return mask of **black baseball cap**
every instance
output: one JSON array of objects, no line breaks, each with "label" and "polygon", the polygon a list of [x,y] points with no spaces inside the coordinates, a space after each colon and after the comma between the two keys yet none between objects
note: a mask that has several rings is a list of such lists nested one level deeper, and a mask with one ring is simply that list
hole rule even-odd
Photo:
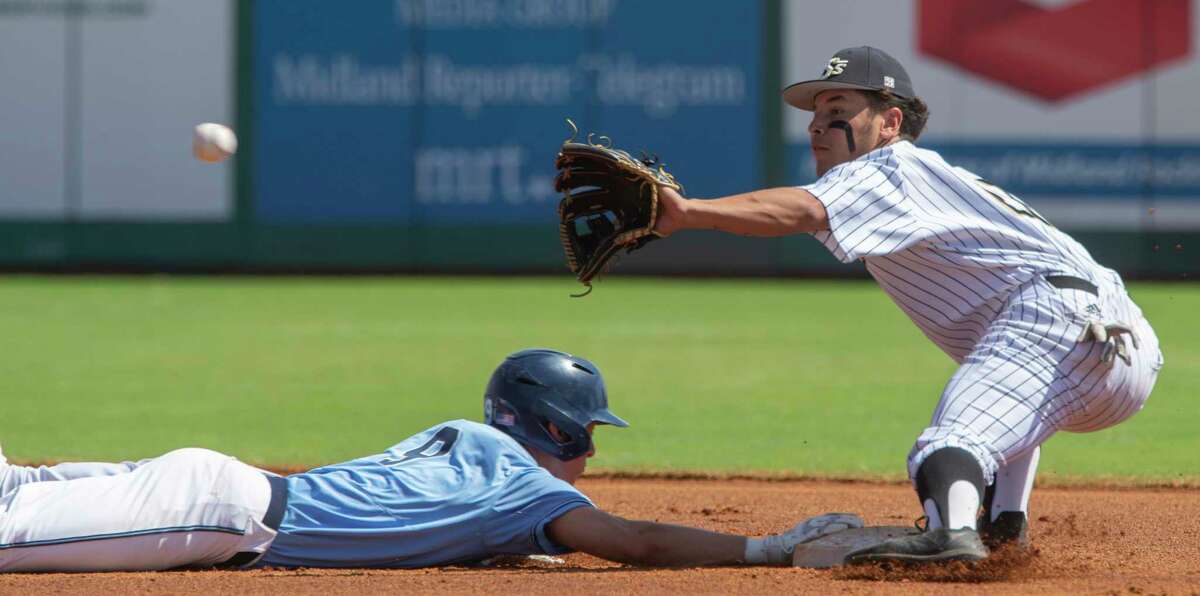
[{"label": "black baseball cap", "polygon": [[784,102],[803,110],[810,111],[815,110],[814,97],[823,91],[833,89],[854,89],[874,91],[886,91],[905,99],[915,97],[911,81],[906,71],[896,59],[880,49],[868,46],[861,46],[840,50],[829,60],[822,73],[820,78],[801,82],[786,87],[783,91]]}]

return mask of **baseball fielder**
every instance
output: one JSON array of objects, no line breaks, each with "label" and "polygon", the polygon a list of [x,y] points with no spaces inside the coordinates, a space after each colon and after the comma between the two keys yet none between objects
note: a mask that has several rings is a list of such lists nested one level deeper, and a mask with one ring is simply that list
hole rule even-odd
[{"label": "baseball fielder", "polygon": [[688,228],[715,229],[742,235],[763,236],[810,233],[843,262],[863,261],[874,280],[927,336],[960,366],[944,389],[929,425],[918,437],[908,457],[908,470],[928,523],[926,532],[858,552],[850,560],[930,561],[986,558],[986,542],[1027,544],[1028,502],[1042,443],[1057,431],[1090,432],[1116,425],[1143,408],[1163,362],[1154,331],[1127,294],[1119,274],[1096,263],[1085,248],[1018,199],[967,170],[948,164],[938,153],[915,146],[929,115],[903,67],[884,51],[866,46],[842,50],[829,60],[819,78],[794,84],[782,92],[786,103],[813,113],[808,129],[819,180],[800,188],[773,188],[711,200],[688,200],[667,186],[660,187],[661,212],[654,231],[662,236]]},{"label": "baseball fielder", "polygon": [[573,486],[595,450],[591,435],[596,424],[628,426],[608,409],[604,381],[594,363],[554,350],[532,349],[509,355],[493,373],[485,394],[485,425],[460,419],[440,424],[408,438],[382,453],[281,478],[213,451],[185,448],[143,462],[63,464],[37,468],[9,465],[0,454],[0,571],[65,571],[154,570],[182,567],[416,567],[475,562],[498,555],[554,554],[580,550],[609,560],[646,565],[787,564],[796,545],[829,533],[862,525],[856,515],[830,514],[805,520],[783,534],[752,538],[652,522],[632,521],[604,513]]}]

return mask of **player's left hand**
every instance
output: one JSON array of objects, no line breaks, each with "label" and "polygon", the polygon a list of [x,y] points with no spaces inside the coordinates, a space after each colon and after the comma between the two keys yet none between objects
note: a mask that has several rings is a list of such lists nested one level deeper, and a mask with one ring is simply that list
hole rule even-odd
[{"label": "player's left hand", "polygon": [[782,534],[770,535],[760,539],[751,539],[747,546],[746,562],[754,564],[789,564],[797,545],[812,541],[823,536],[850,529],[863,527],[863,521],[858,515],[850,513],[828,513],[804,520]]},{"label": "player's left hand", "polygon": [[1104,344],[1101,354],[1101,361],[1107,363],[1113,361],[1115,356],[1119,356],[1126,364],[1132,364],[1132,359],[1124,337],[1129,336],[1133,349],[1139,349],[1139,339],[1136,333],[1129,324],[1118,321],[1107,323],[1092,321],[1087,324],[1078,340],[1079,342],[1092,341],[1100,342]]},{"label": "player's left hand", "polygon": [[653,232],[660,237],[667,237],[683,228],[687,203],[687,199],[673,188],[664,185],[659,187],[659,209]]}]

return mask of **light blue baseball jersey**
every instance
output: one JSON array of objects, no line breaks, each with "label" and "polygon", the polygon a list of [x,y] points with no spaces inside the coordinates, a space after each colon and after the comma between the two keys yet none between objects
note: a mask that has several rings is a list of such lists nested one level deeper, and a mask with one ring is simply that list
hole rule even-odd
[{"label": "light blue baseball jersey", "polygon": [[258,566],[362,567],[422,567],[475,561],[500,554],[558,554],[570,551],[547,538],[546,524],[576,507],[594,506],[582,493],[542,468],[516,440],[489,426],[462,419],[440,424],[403,441],[383,453],[288,476],[288,503],[277,536]]}]

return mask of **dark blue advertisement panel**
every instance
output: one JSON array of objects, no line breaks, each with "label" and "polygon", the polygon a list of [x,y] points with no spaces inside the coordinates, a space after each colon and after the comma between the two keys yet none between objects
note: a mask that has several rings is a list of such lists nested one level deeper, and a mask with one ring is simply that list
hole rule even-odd
[{"label": "dark blue advertisement panel", "polygon": [[645,149],[660,155],[694,196],[713,196],[748,190],[761,184],[759,102],[762,16],[759,3],[632,2],[625,0],[368,0],[338,4],[308,0],[257,1],[254,14],[254,218],[264,224],[494,225],[554,223],[558,195],[552,190],[553,161],[558,145],[570,135],[565,118],[572,117],[583,131],[610,136],[617,145],[634,152]]}]

